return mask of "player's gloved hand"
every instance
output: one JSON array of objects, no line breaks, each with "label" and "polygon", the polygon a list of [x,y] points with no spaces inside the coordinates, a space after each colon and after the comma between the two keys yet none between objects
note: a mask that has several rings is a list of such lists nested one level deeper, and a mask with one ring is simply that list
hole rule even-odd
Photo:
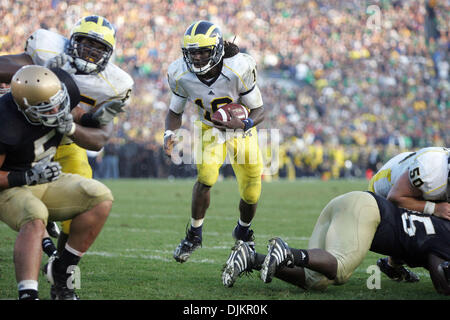
[{"label": "player's gloved hand", "polygon": [[67,72],[71,74],[75,74],[77,70],[73,65],[73,58],[65,53],[62,53],[50,59],[45,63],[45,67],[50,68],[60,68]]},{"label": "player's gloved hand", "polygon": [[73,120],[73,117],[71,113],[67,113],[57,128],[57,131],[62,134],[65,135],[69,136],[73,135],[76,129],[76,125]]},{"label": "player's gloved hand", "polygon": [[95,111],[93,115],[93,119],[97,120],[100,124],[101,125],[105,125],[112,121],[114,118],[118,113],[124,112],[123,107],[124,109],[125,103],[121,100],[112,100],[104,103],[99,109]]},{"label": "player's gloved hand", "polygon": [[166,155],[170,158],[175,144],[175,132],[171,130],[166,130],[164,134],[164,151]]},{"label": "player's gloved hand", "polygon": [[245,126],[244,122],[233,114],[226,110],[225,112],[227,112],[230,117],[230,121],[223,121],[215,119],[211,120],[213,121],[215,127],[221,130],[225,130],[229,129],[236,130],[240,129],[244,130]]},{"label": "player's gloved hand", "polygon": [[31,185],[42,184],[57,180],[61,173],[61,167],[59,163],[51,161],[51,157],[49,156],[37,162],[35,166],[25,172],[25,179],[27,185]]}]

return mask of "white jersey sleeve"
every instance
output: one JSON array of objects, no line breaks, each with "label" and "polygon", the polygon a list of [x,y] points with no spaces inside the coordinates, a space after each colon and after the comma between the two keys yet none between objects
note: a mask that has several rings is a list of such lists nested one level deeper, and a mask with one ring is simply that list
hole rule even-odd
[{"label": "white jersey sleeve", "polygon": [[33,60],[34,64],[41,65],[45,65],[46,61],[64,52],[66,47],[68,43],[68,39],[61,35],[57,33],[47,30],[43,29],[39,29],[29,36],[26,42],[25,51]]},{"label": "white jersey sleeve", "polygon": [[230,58],[224,60],[224,67],[229,69],[237,75],[239,79],[238,87],[241,103],[250,109],[258,108],[262,106],[263,102],[261,94],[259,89],[257,85],[257,72],[256,63],[252,56],[244,53],[238,53],[238,54]]},{"label": "white jersey sleeve", "polygon": [[423,197],[426,200],[445,200],[447,196],[448,172],[448,161],[449,151],[444,148],[437,148],[434,147],[430,148],[426,148],[421,150],[410,165],[408,169],[409,173],[409,177],[411,184],[422,191]]},{"label": "white jersey sleeve", "polygon": [[187,103],[188,99],[188,94],[179,83],[179,79],[184,75],[189,72],[185,66],[185,64],[182,58],[179,58],[170,65],[168,69],[168,74],[167,74],[169,86],[172,92],[172,95],[169,107],[169,109],[178,114],[183,113]]}]

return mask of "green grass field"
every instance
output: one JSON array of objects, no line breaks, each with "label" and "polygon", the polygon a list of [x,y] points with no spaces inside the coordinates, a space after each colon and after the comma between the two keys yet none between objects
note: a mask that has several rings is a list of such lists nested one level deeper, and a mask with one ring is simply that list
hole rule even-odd
[{"label": "green grass field", "polygon": [[[274,300],[395,299],[445,299],[435,293],[429,276],[425,269],[415,269],[421,278],[420,282],[412,284],[395,282],[382,275],[380,289],[368,290],[366,283],[370,275],[366,271],[369,266],[375,264],[379,254],[369,253],[361,266],[357,268],[349,282],[342,286],[332,286],[324,293],[307,292],[277,279],[266,285],[259,278],[259,272],[255,272],[249,277],[240,277],[232,289],[223,287],[221,280],[221,270],[233,244],[231,233],[237,221],[239,196],[236,183],[234,179],[218,182],[211,191],[211,204],[204,223],[203,247],[194,253],[186,264],[178,264],[172,257],[173,250],[185,234],[185,229],[190,218],[190,203],[193,180],[110,180],[104,181],[113,191],[115,200],[111,214],[99,237],[80,263],[81,273],[81,287],[77,292],[82,300],[173,300]],[[252,225],[256,238],[256,250],[265,254],[267,240],[274,236],[281,236],[292,247],[305,248],[319,213],[329,200],[338,195],[353,190],[363,190],[368,183],[362,180],[338,181],[299,180],[294,182],[278,181],[263,184],[263,190],[256,216]],[[2,223],[0,227],[0,299],[17,299],[17,289],[12,258],[16,233]],[[49,299],[49,285],[41,274],[40,279],[40,299]],[[47,262],[44,256],[42,264]]]}]

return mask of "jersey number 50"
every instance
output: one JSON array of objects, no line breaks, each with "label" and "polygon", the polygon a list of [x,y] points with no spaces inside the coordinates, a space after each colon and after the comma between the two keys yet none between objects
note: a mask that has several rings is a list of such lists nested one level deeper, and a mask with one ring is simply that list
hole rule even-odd
[{"label": "jersey number 50", "polygon": [[410,178],[413,179],[412,182],[415,187],[418,188],[424,184],[424,183],[420,178],[420,176],[419,167],[417,167],[410,171]]}]

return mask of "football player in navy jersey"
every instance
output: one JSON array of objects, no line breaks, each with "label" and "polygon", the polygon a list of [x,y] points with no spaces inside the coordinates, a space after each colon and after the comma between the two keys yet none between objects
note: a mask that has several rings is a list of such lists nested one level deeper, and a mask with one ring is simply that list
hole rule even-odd
[{"label": "football player in navy jersey", "polygon": [[429,270],[434,287],[440,293],[450,295],[450,273],[448,261],[450,261],[450,221],[448,220],[397,207],[391,202],[370,192],[354,191],[335,198],[328,203],[319,217],[309,241],[308,249],[292,249],[280,238],[272,238],[269,242],[267,255],[254,253],[245,242],[238,242],[233,249],[222,276],[224,286],[231,287],[239,275],[246,271],[261,270],[261,278],[266,284],[275,277],[305,289],[325,290],[329,284],[341,285],[348,281],[355,269],[361,264],[369,250],[376,253],[400,257],[409,267],[423,267]]},{"label": "football player in navy jersey", "polygon": [[[416,151],[405,152],[397,155],[384,164],[369,182],[368,190],[395,203],[397,206],[450,220],[450,207],[447,201],[449,191],[450,149],[443,147],[427,147]],[[377,260],[377,264],[382,272],[395,281],[418,282],[420,277],[404,266],[401,260],[395,257],[385,257]]]},{"label": "football player in navy jersey", "polygon": [[[89,133],[91,134],[90,145],[86,146],[76,143],[66,135],[61,141],[54,159],[59,162],[63,172],[77,174],[92,179],[92,170],[89,164],[86,150],[98,151],[107,143],[113,132],[113,126],[112,119],[129,103],[133,84],[133,80],[130,75],[113,63],[113,53],[116,47],[116,29],[106,18],[98,15],[90,15],[79,19],[72,28],[69,38],[55,32],[44,29],[38,29],[29,36],[25,45],[25,51],[20,54],[12,54],[0,56],[0,82],[9,83],[13,74],[22,66],[34,64],[49,67],[59,67],[71,73],[79,88],[81,97],[78,107],[72,111],[75,123],[91,127]],[[49,234],[54,237],[58,237],[58,254],[63,249],[70,231],[70,220],[61,222],[61,233],[57,232],[58,226],[54,223],[49,223],[47,227]],[[56,248],[51,239],[47,235],[43,242],[44,251],[50,257]]]},{"label": "football player in navy jersey", "polygon": [[0,219],[18,233],[14,249],[14,262],[19,294],[19,299],[38,299],[38,277],[42,254],[41,242],[48,221],[62,221],[73,218],[70,236],[61,255],[52,257],[46,266],[46,275],[53,288],[52,298],[68,300],[78,299],[73,288],[69,284],[70,272],[95,240],[102,228],[111,209],[113,198],[110,190],[100,182],[82,177],[78,175],[62,173],[60,164],[52,160],[63,136],[68,136],[81,145],[88,145],[90,140],[85,138],[90,129],[74,124],[70,110],[78,104],[80,97],[79,89],[70,75],[60,69],[51,70],[41,66],[31,65],[20,68],[14,75],[11,81],[11,91],[0,98],[0,111],[2,115],[0,122]]}]

